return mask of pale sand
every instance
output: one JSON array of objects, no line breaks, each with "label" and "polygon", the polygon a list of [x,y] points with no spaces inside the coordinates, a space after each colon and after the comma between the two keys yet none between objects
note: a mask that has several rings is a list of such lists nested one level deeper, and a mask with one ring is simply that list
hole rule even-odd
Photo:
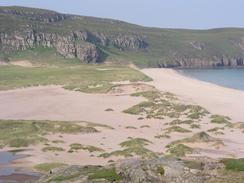
[{"label": "pale sand", "polygon": [[27,60],[19,60],[17,61],[13,61],[9,63],[12,65],[14,65],[24,67],[33,67],[33,63],[32,65],[31,61]]},{"label": "pale sand", "polygon": [[177,71],[170,69],[143,69],[142,72],[147,75],[151,77],[153,81],[149,83],[154,86],[158,89],[162,91],[169,91],[176,94],[180,96],[184,101],[197,104],[202,106],[209,110],[210,112],[229,116],[235,121],[244,121],[244,91],[241,91],[233,89],[226,88],[209,83],[201,81],[181,75]]},{"label": "pale sand", "polygon": [[[55,153],[51,152],[45,153],[41,151],[43,145],[34,146],[26,153],[32,156],[19,161],[24,162],[24,166],[32,166],[39,163],[48,162],[61,162],[69,164],[107,164],[108,160],[117,160],[123,157],[113,157],[106,159],[98,158],[99,153],[93,153],[93,158],[90,153],[84,151],[80,151],[76,153],[67,153],[70,144],[75,143],[80,143],[86,145],[91,145],[99,147],[103,149],[107,152],[111,152],[120,149],[119,143],[123,142],[129,137],[135,137],[146,138],[154,143],[146,147],[155,152],[165,152],[167,144],[173,141],[188,137],[195,133],[202,131],[206,131],[219,125],[209,123],[209,119],[204,119],[201,124],[201,129],[191,129],[193,133],[170,133],[171,139],[158,139],[154,136],[162,133],[162,129],[169,127],[164,124],[173,120],[167,118],[163,120],[155,119],[148,119],[138,120],[139,115],[131,115],[123,113],[122,111],[146,99],[139,97],[132,97],[128,94],[138,91],[138,88],[134,89],[129,87],[128,83],[124,84],[126,85],[107,94],[86,94],[79,92],[65,90],[60,86],[44,86],[27,88],[0,92],[0,119],[60,120],[63,121],[86,121],[110,125],[114,130],[101,128],[100,133],[71,135],[65,135],[61,138],[57,135],[48,136],[50,140],[65,140],[64,144],[50,144],[53,146],[63,147],[67,151]],[[243,100],[244,92],[224,88],[185,77],[172,70],[162,69],[146,69],[142,71],[154,79],[150,84],[164,91],[169,91],[177,94],[183,102],[198,104],[207,108],[210,112],[222,114],[231,116],[235,121],[244,120],[240,112]],[[244,150],[243,133],[238,129],[231,130],[226,128],[223,135],[216,135],[209,133],[212,136],[219,138],[224,141],[225,146],[220,149],[215,149],[207,144],[193,144],[197,148],[203,148],[201,155],[217,158],[222,157],[244,157]],[[126,129],[127,126],[133,126],[138,129]],[[143,125],[149,125],[149,128],[139,128]],[[106,112],[107,108],[111,108],[115,111]],[[143,92],[148,87],[140,87]],[[183,127],[189,129],[188,125],[180,125]],[[123,93],[115,93],[119,91]],[[224,108],[227,104],[228,108]],[[153,89],[149,86],[148,89]]]}]

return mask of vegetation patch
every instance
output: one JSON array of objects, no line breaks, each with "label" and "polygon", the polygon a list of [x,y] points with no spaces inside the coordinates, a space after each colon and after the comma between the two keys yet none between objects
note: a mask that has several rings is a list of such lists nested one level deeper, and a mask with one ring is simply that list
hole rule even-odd
[{"label": "vegetation patch", "polygon": [[190,133],[191,131],[187,129],[183,128],[179,126],[174,126],[170,127],[163,130],[167,132],[166,133],[178,132],[181,133]]},{"label": "vegetation patch", "polygon": [[207,110],[200,106],[196,105],[188,105],[187,107],[189,111],[188,114],[188,118],[193,119],[200,119],[210,113],[207,111]]},{"label": "vegetation patch", "polygon": [[45,147],[41,150],[44,152],[48,152],[49,151],[54,152],[58,152],[65,151],[65,149],[61,147],[47,146],[49,147]]},{"label": "vegetation patch", "polygon": [[148,125],[144,125],[140,126],[140,128],[150,128],[150,126]]},{"label": "vegetation patch", "polygon": [[211,118],[211,123],[222,124],[228,124],[226,125],[230,124],[230,120],[231,120],[229,117],[220,115],[213,115],[209,118]]},{"label": "vegetation patch", "polygon": [[138,129],[136,127],[132,126],[127,126],[124,128],[129,129]]},{"label": "vegetation patch", "polygon": [[178,144],[191,143],[212,143],[212,146],[218,147],[224,145],[224,144],[220,139],[214,138],[209,135],[205,132],[201,132],[197,133],[190,137],[182,139],[183,140],[177,140],[170,143],[165,147],[170,148]]},{"label": "vegetation patch", "polygon": [[165,170],[164,167],[160,166],[157,166],[156,171],[156,173],[162,176],[165,174]]},{"label": "vegetation patch", "polygon": [[36,169],[38,171],[42,172],[47,173],[52,170],[56,168],[60,168],[61,167],[66,166],[66,164],[60,163],[41,163],[43,164],[39,164],[34,167],[34,169]]},{"label": "vegetation patch", "polygon": [[110,112],[115,111],[111,108],[109,108],[105,109],[106,112]]},{"label": "vegetation patch", "polygon": [[52,143],[56,144],[63,143],[65,142],[62,140],[53,140]]},{"label": "vegetation patch", "polygon": [[237,171],[244,171],[244,158],[238,159],[234,159],[228,158],[230,159],[224,159],[220,161],[226,166],[224,167],[228,170]]},{"label": "vegetation patch", "polygon": [[143,158],[154,158],[158,156],[158,154],[144,147],[146,146],[150,144],[151,144],[151,142],[145,139],[141,138],[129,138],[128,140],[121,143],[120,144],[121,147],[125,149],[121,150],[114,151],[110,153],[104,153],[100,155],[100,157],[109,158],[107,157],[114,156],[132,157],[135,156],[133,155],[139,156]]},{"label": "vegetation patch", "polygon": [[[157,91],[158,90],[154,90],[152,91],[148,91],[136,93],[132,94],[132,96],[139,96],[143,97],[147,99],[147,101],[142,102],[124,111],[126,113],[137,115],[142,115],[142,117],[159,119],[163,119],[166,117],[172,118],[176,118],[176,120],[172,121],[171,125],[182,124],[182,123],[187,124],[193,123],[195,119],[199,119],[208,114],[210,113],[205,109],[200,106],[196,105],[186,105],[179,103],[177,97],[173,94],[166,92],[165,93]],[[189,120],[182,121],[177,118],[184,116],[190,118]]]},{"label": "vegetation patch", "polygon": [[164,133],[163,134],[157,135],[154,137],[159,139],[164,138],[169,139],[170,137],[168,134]]},{"label": "vegetation patch", "polygon": [[190,128],[195,129],[200,129],[200,125],[198,124],[192,124],[191,123]]},{"label": "vegetation patch", "polygon": [[[25,147],[39,143],[47,143],[48,139],[45,139],[45,135],[52,134],[65,134],[86,133],[94,133],[99,131],[96,128],[87,126],[86,125],[82,125],[82,123],[71,122],[51,121],[23,120],[0,120],[0,147],[10,146],[11,147]],[[57,140],[56,143],[58,142]]]},{"label": "vegetation patch", "polygon": [[70,145],[70,149],[69,152],[77,151],[79,150],[83,150],[91,152],[101,152],[105,151],[101,148],[90,145],[83,145],[78,143],[74,143]]},{"label": "vegetation patch", "polygon": [[110,129],[110,130],[114,129],[114,128],[108,125],[99,123],[87,122],[82,122],[87,126],[85,127],[98,128],[103,128]]},{"label": "vegetation patch", "polygon": [[122,179],[120,175],[118,175],[115,169],[116,168],[102,168],[100,169],[99,169],[95,171],[88,176],[88,179],[91,180],[104,179],[108,181],[113,182],[118,181]]},{"label": "vegetation patch", "polygon": [[184,120],[176,119],[174,120],[168,124],[170,125],[174,125],[187,124],[191,124],[195,122],[192,120]]},{"label": "vegetation patch", "polygon": [[[55,67],[38,67],[28,68],[16,66],[2,66],[0,74],[0,90],[5,90],[14,89],[22,87],[36,86],[41,85],[62,85],[66,89],[84,92],[93,93],[104,93],[109,91],[113,86],[110,82],[119,81],[150,81],[150,78],[145,75],[139,71],[123,66],[99,66],[75,64],[71,65],[67,65],[62,66],[58,65]],[[97,72],[97,68],[104,69],[108,69],[101,72]]]},{"label": "vegetation patch", "polygon": [[179,157],[185,156],[187,154],[191,154],[193,153],[193,149],[183,144],[177,144],[172,146],[166,151],[171,155]]},{"label": "vegetation patch", "polygon": [[244,129],[244,122],[236,122],[238,123],[233,123],[228,125],[228,127],[233,128],[240,129]]}]

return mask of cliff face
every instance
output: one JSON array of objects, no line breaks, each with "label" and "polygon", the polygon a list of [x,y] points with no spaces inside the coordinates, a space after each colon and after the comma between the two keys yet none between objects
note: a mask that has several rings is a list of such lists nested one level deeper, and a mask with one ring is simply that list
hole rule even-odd
[{"label": "cliff face", "polygon": [[240,67],[244,66],[244,62],[243,57],[227,57],[223,56],[217,57],[218,56],[215,57],[206,59],[202,58],[183,58],[185,57],[174,58],[173,57],[171,61],[165,61],[161,63],[157,63],[159,64],[157,66],[161,68],[170,68],[174,67],[183,68],[206,68],[225,67]]},{"label": "cliff face", "polygon": [[13,51],[31,49],[39,47],[51,48],[55,48],[59,54],[66,58],[77,58],[84,63],[94,63],[104,61],[104,56],[111,54],[120,59],[118,60],[126,60],[134,62],[140,66],[147,67],[173,67],[200,68],[223,67],[221,66],[235,67],[244,66],[244,29],[217,29],[201,31],[199,30],[187,30],[165,29],[147,28],[115,20],[97,18],[63,14],[47,10],[19,7],[0,7],[0,59],[7,58]]},{"label": "cliff face", "polygon": [[17,50],[25,50],[30,48],[34,48],[39,46],[47,48],[56,48],[57,52],[66,58],[77,58],[83,62],[89,63],[94,62],[100,62],[100,55],[97,46],[106,46],[110,44],[122,50],[127,49],[141,49],[146,47],[147,45],[138,35],[132,36],[123,35],[111,36],[106,36],[102,34],[95,33],[91,33],[86,31],[72,31],[63,35],[62,34],[45,32],[40,32],[33,29],[28,29],[20,31],[16,31],[10,34],[5,32],[0,33],[0,43],[4,52],[9,52]]},{"label": "cliff face", "polygon": [[[90,63],[100,62],[101,60],[100,52],[98,47],[112,46],[121,50],[134,50],[146,48],[147,44],[140,35],[132,34],[129,35],[125,34],[120,34],[116,33],[104,34],[100,32],[89,31],[83,26],[74,27],[72,24],[76,20],[82,19],[82,17],[71,15],[66,15],[51,11],[38,9],[33,9],[18,7],[7,7],[0,9],[0,15],[7,17],[13,17],[21,22],[21,24],[17,26],[11,26],[12,30],[6,29],[0,30],[0,42],[1,50],[5,53],[10,53],[17,50],[24,50],[37,47],[54,48],[58,51],[57,52],[66,58],[78,58],[81,62]],[[71,21],[67,25],[63,25],[65,21]],[[4,22],[2,27],[6,26],[9,22]],[[56,28],[56,32],[51,30]],[[64,26],[66,30],[62,30]]]}]

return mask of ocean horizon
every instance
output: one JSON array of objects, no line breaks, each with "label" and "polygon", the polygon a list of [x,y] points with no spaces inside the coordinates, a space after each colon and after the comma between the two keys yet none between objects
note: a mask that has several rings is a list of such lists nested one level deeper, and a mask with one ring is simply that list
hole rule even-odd
[{"label": "ocean horizon", "polygon": [[221,69],[181,69],[177,70],[179,73],[185,76],[189,77],[203,81],[215,84],[221,86],[234,89],[240,90],[244,91],[244,69],[242,68],[225,68]]}]

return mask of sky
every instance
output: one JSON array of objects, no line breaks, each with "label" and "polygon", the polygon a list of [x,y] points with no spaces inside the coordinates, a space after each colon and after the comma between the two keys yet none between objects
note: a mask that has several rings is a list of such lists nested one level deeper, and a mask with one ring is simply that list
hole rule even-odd
[{"label": "sky", "polygon": [[244,6],[244,0],[0,0],[0,6],[7,6],[14,5],[49,9],[64,13],[68,13],[82,15],[99,17],[117,19],[137,24],[151,27],[172,28],[202,29],[218,28],[223,27],[244,27],[244,14],[243,10]]}]

